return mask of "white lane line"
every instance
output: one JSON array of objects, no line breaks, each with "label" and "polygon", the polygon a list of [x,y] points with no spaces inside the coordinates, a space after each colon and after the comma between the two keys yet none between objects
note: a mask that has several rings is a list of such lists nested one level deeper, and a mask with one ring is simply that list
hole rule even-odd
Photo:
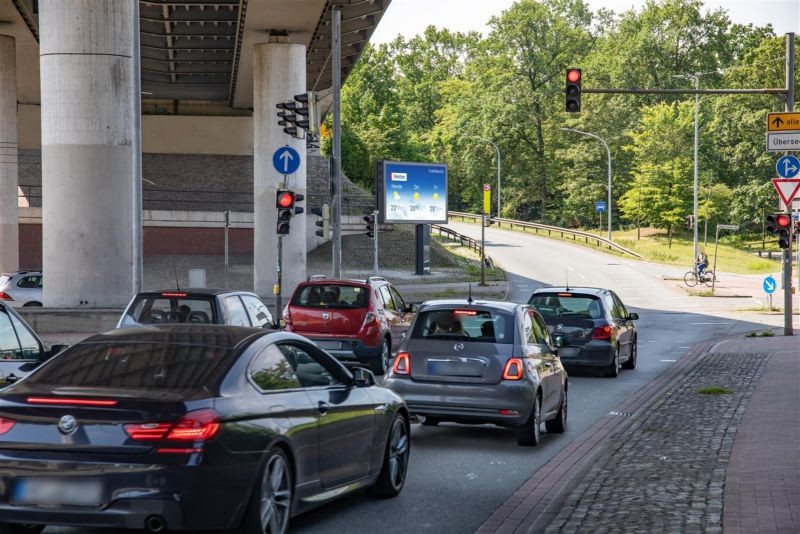
[{"label": "white lane line", "polygon": [[690,346],[679,346],[681,347],[677,347],[683,349],[688,349],[693,347]]},{"label": "white lane line", "polygon": [[694,323],[690,323],[693,325],[722,325],[733,324],[733,322],[698,322]]},{"label": "white lane line", "polygon": [[673,363],[677,361],[678,360],[672,359],[661,359],[660,362],[664,362]]}]

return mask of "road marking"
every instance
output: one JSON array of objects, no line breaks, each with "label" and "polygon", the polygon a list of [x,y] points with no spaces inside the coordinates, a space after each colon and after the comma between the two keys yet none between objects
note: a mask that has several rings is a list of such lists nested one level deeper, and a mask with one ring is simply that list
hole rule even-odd
[{"label": "road marking", "polygon": [[663,359],[659,361],[662,362],[674,363],[678,360],[672,359]]},{"label": "road marking", "polygon": [[580,273],[578,273],[576,274],[584,280],[588,279],[587,278],[587,277]]},{"label": "road marking", "polygon": [[685,349],[689,349],[693,347],[689,346],[681,346],[678,348]]},{"label": "road marking", "polygon": [[722,325],[733,324],[733,322],[698,322],[694,323],[690,323],[693,325]]}]

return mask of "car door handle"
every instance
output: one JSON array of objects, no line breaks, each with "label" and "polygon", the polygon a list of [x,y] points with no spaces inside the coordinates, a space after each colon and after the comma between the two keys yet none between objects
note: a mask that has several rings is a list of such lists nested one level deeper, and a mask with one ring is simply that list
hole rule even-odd
[{"label": "car door handle", "polygon": [[321,415],[325,415],[329,410],[331,406],[327,403],[323,401],[319,401],[318,404],[318,408],[317,406],[318,411]]}]

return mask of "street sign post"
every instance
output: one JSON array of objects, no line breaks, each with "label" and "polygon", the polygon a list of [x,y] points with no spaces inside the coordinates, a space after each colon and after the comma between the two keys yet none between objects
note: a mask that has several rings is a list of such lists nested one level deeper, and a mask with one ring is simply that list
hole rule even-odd
[{"label": "street sign post", "polygon": [[272,158],[273,166],[278,173],[285,175],[294,174],[298,169],[300,165],[300,156],[298,152],[289,146],[284,146],[275,151]]},{"label": "street sign post", "polygon": [[790,179],[773,179],[771,180],[781,199],[787,206],[790,206],[793,200],[800,190],[800,178],[792,178]]},{"label": "street sign post", "polygon": [[[775,113],[768,113],[766,139],[768,152],[782,152],[787,151],[800,150],[800,113],[796,112],[777,112]],[[780,176],[784,176],[779,168],[778,172]]]},{"label": "street sign post", "polygon": [[483,190],[483,213],[488,214],[490,213],[491,195],[491,185],[487,183],[484,183],[482,188]]},{"label": "street sign post", "polygon": [[778,175],[782,178],[794,178],[800,171],[800,159],[791,155],[786,155],[780,158],[779,158],[776,164],[776,170]]}]

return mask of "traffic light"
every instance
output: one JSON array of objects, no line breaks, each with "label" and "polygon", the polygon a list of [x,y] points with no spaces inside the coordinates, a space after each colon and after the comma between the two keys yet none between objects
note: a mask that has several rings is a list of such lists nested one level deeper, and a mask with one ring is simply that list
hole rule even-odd
[{"label": "traffic light", "polygon": [[687,215],[685,218],[685,228],[689,230],[693,229],[694,225],[694,216],[692,215]]},{"label": "traffic light", "polygon": [[800,236],[800,220],[795,220],[793,223],[792,234],[798,236]]},{"label": "traffic light", "polygon": [[316,94],[312,91],[294,95],[293,100],[276,104],[276,107],[280,110],[277,115],[279,119],[278,124],[283,127],[284,132],[296,138],[303,138],[299,134],[300,130],[306,130],[310,133],[316,134],[319,130],[316,96]]},{"label": "traffic light", "polygon": [[330,207],[328,204],[324,204],[321,208],[312,208],[311,213],[321,218],[321,220],[314,223],[318,228],[315,232],[316,235],[325,239],[328,239],[330,235],[330,222],[331,218],[330,211]]},{"label": "traffic light", "polygon": [[290,232],[290,225],[292,217],[297,214],[303,214],[304,208],[296,205],[296,203],[304,200],[304,195],[295,193],[292,191],[284,189],[278,189],[276,195],[277,220],[276,227],[276,231],[278,235],[288,235]]},{"label": "traffic light", "polygon": [[571,68],[566,71],[565,104],[565,110],[569,113],[578,113],[581,109],[581,89],[582,73],[581,69]]},{"label": "traffic light", "polygon": [[791,217],[784,213],[776,213],[767,216],[767,229],[770,233],[778,235],[778,244],[781,249],[788,249],[791,245],[791,232],[793,231]]},{"label": "traffic light", "polygon": [[374,215],[367,215],[362,218],[366,223],[365,227],[366,231],[365,234],[370,237],[373,238],[375,234],[374,229],[375,231],[375,219]]},{"label": "traffic light", "polygon": [[293,137],[297,137],[298,129],[296,125],[298,119],[295,113],[296,109],[296,105],[294,101],[276,103],[276,107],[281,110],[276,114],[279,118],[278,124],[283,127],[284,132]]}]

